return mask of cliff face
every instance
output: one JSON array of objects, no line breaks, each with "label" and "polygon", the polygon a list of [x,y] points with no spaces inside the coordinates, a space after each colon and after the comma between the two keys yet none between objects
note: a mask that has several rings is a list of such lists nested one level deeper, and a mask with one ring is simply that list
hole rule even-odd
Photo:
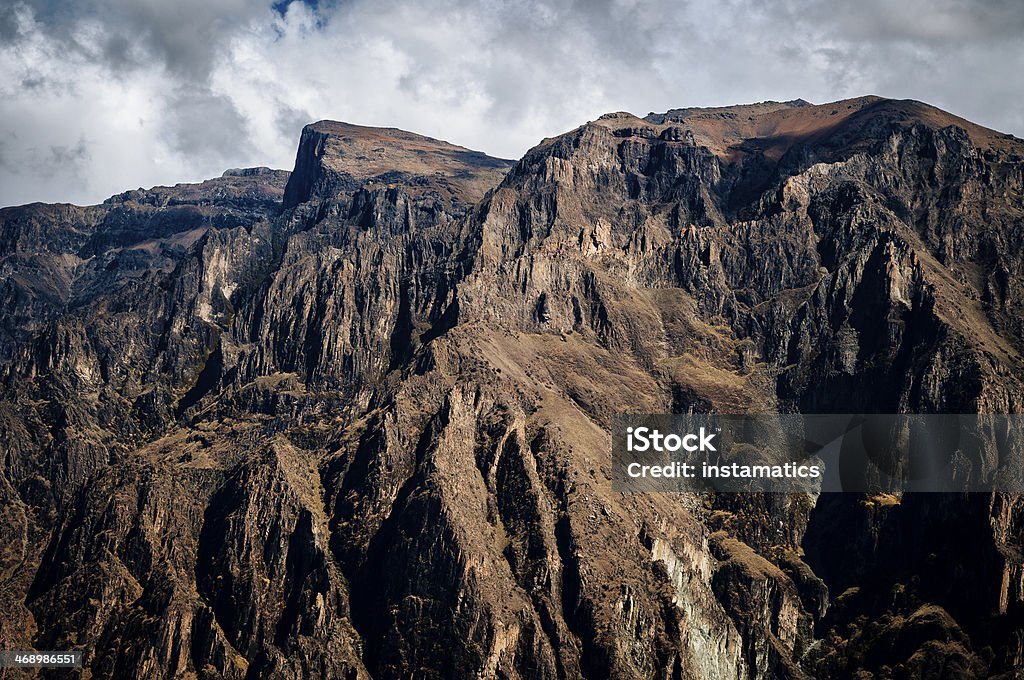
[{"label": "cliff face", "polygon": [[235,171],[200,185],[129,192],[96,207],[30,206],[0,211],[3,278],[0,518],[0,642],[5,649],[84,649],[91,677],[276,677],[734,678],[1011,676],[1024,662],[1024,576],[1021,540],[1024,505],[1009,496],[685,496],[612,493],[609,481],[610,419],[617,412],[1018,412],[1021,408],[1024,144],[915,102],[863,98],[816,107],[800,101],[636,116],[614,113],[537,146],[515,165],[410,133],[323,122],[304,129],[294,173]]}]

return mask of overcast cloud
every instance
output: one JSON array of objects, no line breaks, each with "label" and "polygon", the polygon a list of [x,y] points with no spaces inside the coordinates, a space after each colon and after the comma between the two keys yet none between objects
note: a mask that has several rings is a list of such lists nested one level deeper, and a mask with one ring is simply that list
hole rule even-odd
[{"label": "overcast cloud", "polygon": [[819,103],[868,93],[923,100],[993,128],[1024,137],[1024,3],[1019,0],[710,0],[687,2],[619,0],[554,2],[344,0],[316,2],[257,0],[0,0],[0,206],[40,200],[92,203],[129,188],[204,179],[233,166],[266,165],[290,169],[301,125],[324,118],[407,129],[513,159],[537,142],[609,111],[626,110],[642,115],[671,108],[800,98]]}]

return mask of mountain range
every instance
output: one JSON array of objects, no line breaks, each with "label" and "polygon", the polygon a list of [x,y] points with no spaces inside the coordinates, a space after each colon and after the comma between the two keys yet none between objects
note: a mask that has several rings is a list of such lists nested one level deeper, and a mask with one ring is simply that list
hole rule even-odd
[{"label": "mountain range", "polygon": [[303,129],[293,171],[245,168],[202,183],[127,191],[93,207],[33,204],[0,211],[0,649],[82,650],[88,678],[500,678],[509,679],[1016,678],[1024,662],[1024,502],[1014,494],[629,494],[610,488],[611,422],[616,413],[1018,413],[1024,410],[1024,143],[919,102],[864,97],[820,105],[798,100],[637,116],[615,112],[540,143],[515,163],[400,130],[321,121]]}]

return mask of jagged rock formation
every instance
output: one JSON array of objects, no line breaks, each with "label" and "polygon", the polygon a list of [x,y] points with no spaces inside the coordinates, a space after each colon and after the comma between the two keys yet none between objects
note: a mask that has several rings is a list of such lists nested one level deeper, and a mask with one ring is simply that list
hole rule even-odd
[{"label": "jagged rock formation", "polygon": [[1,211],[2,315],[0,647],[85,650],[89,677],[589,678],[1011,677],[1024,662],[1023,504],[1010,496],[825,497],[624,495],[610,491],[610,418],[617,411],[1019,412],[1021,405],[1024,144],[918,103],[868,98],[815,106],[800,101],[650,115],[611,114],[537,146],[515,165],[410,133],[323,122],[305,128],[293,173],[240,170],[199,185],[129,192],[96,207],[29,206]]}]

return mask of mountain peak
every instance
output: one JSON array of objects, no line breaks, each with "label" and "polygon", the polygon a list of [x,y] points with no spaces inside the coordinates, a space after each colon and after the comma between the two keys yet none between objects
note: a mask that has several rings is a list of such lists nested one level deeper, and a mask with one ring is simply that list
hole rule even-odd
[{"label": "mountain peak", "polygon": [[294,171],[285,196],[285,206],[292,206],[316,197],[326,198],[336,185],[365,184],[387,185],[399,179],[420,178],[416,184],[424,191],[434,190],[449,199],[466,204],[473,203],[497,183],[513,163],[440,140],[391,127],[369,127],[338,121],[322,120],[304,127],[300,141]]},{"label": "mountain peak", "polygon": [[689,107],[670,110],[664,113],[651,112],[643,119],[649,122],[660,124],[683,121],[689,119],[726,117],[743,115],[748,116],[758,116],[779,111],[815,106],[802,98],[783,102],[768,100],[762,102],[714,107]]},{"label": "mountain peak", "polygon": [[607,114],[597,120],[596,124],[614,129],[644,127],[659,133],[670,127],[683,129],[692,133],[697,143],[708,148],[721,158],[731,162],[755,150],[770,159],[777,159],[795,145],[805,143],[836,145],[847,139],[863,140],[876,138],[879,131],[919,124],[936,129],[954,126],[964,129],[974,145],[985,150],[1019,150],[1014,137],[984,127],[932,106],[913,100],[895,100],[872,95],[815,105],[801,99],[782,102],[768,101],[750,104],[706,108],[696,107],[673,109],[663,113],[651,113],[642,118],[623,112]]}]

